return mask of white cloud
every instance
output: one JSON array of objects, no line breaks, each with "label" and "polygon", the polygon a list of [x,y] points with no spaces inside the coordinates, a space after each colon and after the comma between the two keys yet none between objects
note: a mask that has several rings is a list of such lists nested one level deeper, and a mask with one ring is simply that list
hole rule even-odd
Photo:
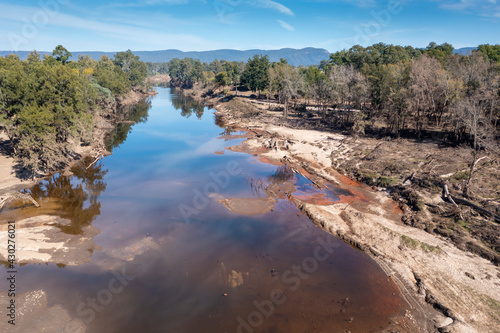
[{"label": "white cloud", "polygon": [[291,31],[295,31],[295,28],[291,25],[281,20],[277,20],[277,21],[283,28],[288,30]]},{"label": "white cloud", "polygon": [[497,0],[433,0],[440,3],[440,8],[448,10],[459,11],[475,14],[488,17],[500,17],[500,4],[497,4]]},{"label": "white cloud", "polygon": [[270,0],[259,0],[255,1],[248,1],[249,4],[259,7],[263,8],[267,8],[279,11],[280,12],[287,15],[294,16],[295,15],[291,9],[277,2]]},{"label": "white cloud", "polygon": [[[107,48],[116,48],[113,44],[124,44],[119,41],[126,42],[127,46],[131,42],[156,48],[163,49],[173,47],[185,49],[202,49],[213,47],[214,43],[192,34],[183,34],[167,33],[157,29],[149,29],[141,27],[135,27],[128,25],[116,23],[102,22],[97,20],[87,19],[83,19],[75,16],[62,13],[57,13],[47,21],[43,28],[55,27],[71,29],[82,31],[87,35],[90,33],[101,36],[110,41],[112,43]],[[40,8],[35,7],[12,5],[2,5],[2,11],[0,11],[0,19],[4,19],[17,24],[21,27],[25,24],[24,18],[31,18],[35,14],[40,12]],[[32,38],[28,38],[29,43],[22,47],[28,49],[32,48],[30,43],[43,36],[40,31],[37,35]],[[22,28],[19,31],[11,30],[11,33],[23,36]],[[5,36],[1,36],[0,41],[4,40]]]}]

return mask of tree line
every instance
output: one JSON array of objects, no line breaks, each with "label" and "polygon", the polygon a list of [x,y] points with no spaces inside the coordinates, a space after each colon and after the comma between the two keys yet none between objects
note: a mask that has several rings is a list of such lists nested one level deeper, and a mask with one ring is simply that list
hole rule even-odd
[{"label": "tree line", "polygon": [[367,47],[357,46],[331,54],[330,59],[317,66],[303,67],[292,67],[284,60],[271,63],[267,57],[257,55],[244,63],[215,60],[210,63],[202,63],[198,60],[188,59],[175,59],[165,64],[147,64],[151,73],[156,68],[171,76],[173,86],[191,88],[197,83],[210,90],[218,87],[251,90],[264,98],[278,100],[286,118],[293,111],[300,117],[316,112],[325,123],[346,128],[358,134],[378,128],[397,136],[407,134],[419,137],[424,133],[436,132],[449,133],[456,142],[470,141],[473,146],[489,142],[498,135],[500,112],[499,104],[500,94],[500,45],[481,45],[470,55],[454,54],[453,45],[431,43],[425,48],[404,47],[380,43]]},{"label": "tree line", "polygon": [[22,62],[16,54],[0,58],[0,126],[9,138],[12,153],[33,176],[61,167],[72,158],[74,145],[81,144],[88,145],[92,143],[95,116],[103,109],[115,105],[116,97],[133,89],[144,89],[144,81],[147,75],[147,65],[130,51],[116,53],[113,60],[105,56],[96,61],[87,56],[79,56],[78,61],[69,61],[72,54],[59,44],[54,50],[51,56],[42,57],[35,50]]}]

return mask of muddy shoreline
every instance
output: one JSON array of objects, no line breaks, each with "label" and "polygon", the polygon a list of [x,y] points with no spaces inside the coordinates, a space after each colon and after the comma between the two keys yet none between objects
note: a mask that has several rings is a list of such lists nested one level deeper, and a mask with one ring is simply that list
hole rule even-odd
[{"label": "muddy shoreline", "polygon": [[[369,254],[398,285],[403,296],[411,307],[411,311],[393,322],[386,331],[412,332],[416,331],[437,332],[496,332],[500,327],[500,272],[492,262],[457,247],[448,239],[402,223],[403,212],[385,189],[381,188],[376,189],[353,181],[336,171],[332,153],[343,156],[351,149],[348,138],[340,134],[310,130],[291,129],[284,126],[276,126],[269,122],[262,122],[254,117],[242,117],[223,101],[214,101],[216,113],[226,125],[249,132],[248,139],[234,150],[258,155],[272,163],[282,163],[298,170],[306,170],[315,183],[327,182],[343,188],[355,189],[356,198],[326,206],[305,203],[296,198],[291,198],[295,205],[319,227]],[[248,105],[249,110],[254,106]]]}]

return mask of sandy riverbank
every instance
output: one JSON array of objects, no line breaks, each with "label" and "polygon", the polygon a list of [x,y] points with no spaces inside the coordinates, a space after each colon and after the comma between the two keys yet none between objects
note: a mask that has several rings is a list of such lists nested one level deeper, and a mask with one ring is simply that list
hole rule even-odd
[{"label": "sandy riverbank", "polygon": [[[320,227],[349,243],[358,247],[373,257],[396,282],[413,310],[408,316],[414,319],[413,323],[421,327],[422,331],[435,332],[496,332],[500,330],[500,271],[491,261],[458,246],[446,238],[402,223],[403,213],[399,208],[399,203],[392,200],[391,195],[382,189],[376,190],[353,181],[337,172],[338,161],[356,162],[357,154],[353,154],[363,143],[363,139],[351,140],[340,134],[311,130],[302,130],[273,125],[269,122],[262,122],[255,117],[239,117],[230,104],[218,102],[215,106],[227,125],[249,131],[250,137],[234,150],[256,154],[275,163],[285,163],[297,170],[305,170],[316,183],[328,182],[351,191],[353,196],[332,205],[322,206],[303,202],[297,198],[292,198],[295,204]],[[429,203],[442,201],[441,196],[429,193],[427,199]],[[373,148],[370,139],[366,139],[367,148]],[[403,327],[397,327],[400,332],[405,331]],[[248,108],[256,108],[248,103]]]},{"label": "sandy riverbank", "polygon": [[[20,175],[18,173],[19,168],[18,164],[13,157],[9,155],[6,149],[2,149],[0,152],[0,197],[4,196],[8,193],[17,191],[24,188],[31,186],[33,182],[25,179]],[[6,134],[0,131],[0,147],[4,148],[8,145],[5,143],[9,140]]]}]

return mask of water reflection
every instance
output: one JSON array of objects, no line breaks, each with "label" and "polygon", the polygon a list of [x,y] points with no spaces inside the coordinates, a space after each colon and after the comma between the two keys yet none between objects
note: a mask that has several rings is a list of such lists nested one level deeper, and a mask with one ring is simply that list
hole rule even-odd
[{"label": "water reflection", "polygon": [[292,181],[294,177],[295,173],[293,171],[289,166],[285,164],[286,165],[278,166],[278,167],[274,174],[268,177],[268,181],[271,183],[282,182],[288,181]]},{"label": "water reflection", "polygon": [[[85,319],[79,310],[81,301],[102,296],[113,277],[112,270],[136,276],[107,306],[95,313],[95,319],[87,326],[87,332],[220,332],[251,331],[238,328],[241,320],[248,322],[249,315],[259,310],[254,303],[264,304],[273,290],[279,289],[286,293],[287,302],[277,307],[255,332],[308,332],[313,322],[316,332],[367,332],[384,325],[388,317],[399,311],[401,305],[395,289],[369,257],[318,229],[286,199],[289,194],[295,195],[298,189],[309,190],[311,183],[287,166],[261,163],[245,154],[229,152],[223,155],[198,154],[199,142],[214,140],[214,149],[224,149],[225,142],[215,139],[221,128],[206,111],[201,122],[195,117],[186,120],[186,112],[172,108],[170,97],[178,107],[182,102],[168,90],[160,89],[147,126],[133,133],[134,137],[117,152],[100,164],[86,168],[92,161],[88,159],[72,170],[74,177],[55,176],[33,188],[33,196],[44,203],[38,210],[68,217],[70,221],[65,232],[83,230],[84,236],[64,233],[48,234],[47,238],[68,243],[77,249],[67,252],[68,245],[61,248],[57,255],[40,261],[69,265],[64,270],[51,266],[28,265],[23,273],[24,286],[45,290],[54,304],[60,303],[74,318]],[[313,255],[319,238],[336,247],[331,256],[300,282],[301,287],[294,291],[290,287],[299,277],[287,273],[291,268],[302,264]],[[232,160],[242,167],[243,173],[230,177],[219,195],[227,198],[221,206],[218,195],[208,195],[201,208],[193,189],[214,182],[213,175],[219,175]],[[183,223],[178,210],[181,202],[199,209],[199,223]],[[157,134],[178,131],[194,143],[180,146],[178,137],[166,136],[159,142]],[[100,250],[93,253],[95,238]],[[87,238],[87,244],[81,245],[82,238]],[[31,233],[38,236],[38,228]],[[165,161],[177,162],[166,165]],[[43,249],[40,253],[52,251]]]},{"label": "water reflection", "polygon": [[181,116],[188,118],[195,114],[198,119],[201,119],[203,115],[205,110],[205,106],[191,97],[183,94],[173,88],[172,91],[175,95],[172,99],[172,104],[176,110],[181,110]]},{"label": "water reflection", "polygon": [[321,205],[329,205],[339,201],[343,197],[352,197],[353,195],[349,190],[331,186],[331,184],[321,183],[320,186],[304,176],[303,174],[295,170],[287,164],[278,165],[274,173],[262,179],[249,178],[247,181],[250,185],[252,194],[259,198],[266,197],[274,200],[295,198],[303,202]]},{"label": "water reflection", "polygon": [[86,157],[71,169],[75,177],[70,177],[59,174],[53,175],[46,180],[37,184],[27,191],[34,198],[39,202],[51,201],[56,202],[58,207],[51,213],[70,220],[72,224],[59,226],[62,231],[69,234],[78,234],[82,232],[82,228],[91,224],[100,213],[101,205],[99,201],[99,197],[106,189],[106,184],[103,178],[109,170],[103,170],[100,163],[94,164],[88,167],[94,160],[90,157]]},{"label": "water reflection", "polygon": [[[95,220],[101,213],[100,195],[105,191],[107,186],[103,179],[108,171],[103,169],[100,164],[91,164],[94,159],[87,157],[71,169],[75,176],[67,176],[60,174],[56,174],[40,182],[24,192],[30,194],[40,205],[39,209],[31,205],[14,206],[5,212],[5,217],[16,222],[16,229],[18,233],[16,237],[16,244],[21,244],[17,249],[17,262],[21,265],[29,263],[54,263],[60,268],[79,265],[91,262],[94,251],[101,248],[95,243],[94,238],[100,233],[100,229],[92,225]],[[7,231],[3,232],[2,228],[6,229],[5,225],[0,225],[0,241],[6,243]],[[5,261],[7,257],[7,249],[0,248],[0,262]]]},{"label": "water reflection", "polygon": [[221,115],[216,115],[215,118],[215,125],[219,127],[224,130],[218,135],[223,136],[229,136],[238,131],[240,130],[232,126],[229,126],[225,124]]},{"label": "water reflection", "polygon": [[106,139],[105,146],[106,150],[111,151],[119,146],[125,142],[129,133],[131,133],[133,126],[137,123],[146,123],[148,119],[148,113],[151,106],[151,99],[144,99],[136,104],[127,106],[123,108],[120,112],[123,118],[122,122],[118,122],[113,130],[108,134]]}]

